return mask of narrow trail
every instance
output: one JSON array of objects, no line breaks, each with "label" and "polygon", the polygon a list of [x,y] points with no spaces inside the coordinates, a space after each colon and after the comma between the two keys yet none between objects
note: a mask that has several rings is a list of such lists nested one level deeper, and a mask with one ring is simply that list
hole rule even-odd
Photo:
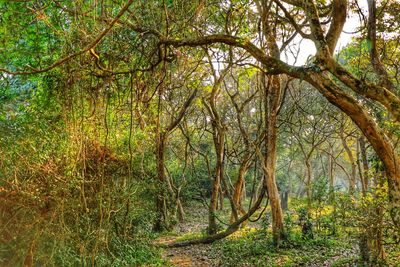
[{"label": "narrow trail", "polygon": [[[217,255],[211,255],[210,251],[212,244],[200,244],[191,246],[174,248],[168,247],[164,248],[163,258],[171,262],[172,266],[193,267],[199,267],[218,266],[217,261]],[[161,237],[155,240],[155,245],[165,245],[173,243],[180,237],[189,233],[199,233],[207,227],[207,220],[203,220],[207,217],[207,209],[200,205],[190,208],[185,222],[178,224],[174,230],[175,234],[172,236]]]},{"label": "narrow trail", "polygon": [[[235,253],[228,255],[233,261],[226,263],[222,253],[211,244],[202,244],[183,247],[166,247],[165,245],[171,244],[180,239],[182,242],[182,237],[187,238],[192,238],[206,229],[207,225],[207,210],[200,206],[188,207],[188,215],[185,221],[177,224],[173,231],[169,233],[154,240],[154,244],[159,246],[164,245],[162,257],[171,264],[167,266],[188,267],[207,266],[256,266],[254,265],[243,264]],[[308,260],[306,264],[291,263],[294,265],[285,265],[288,266],[327,267],[334,266],[354,266],[352,261],[346,264],[346,260],[353,259],[359,255],[358,244],[354,244],[352,248],[339,248],[331,249],[323,247],[317,248],[323,251],[320,253],[316,252],[314,247],[310,249],[309,253],[311,257],[317,257],[313,260]],[[288,261],[288,255],[292,256],[293,260],[297,261],[301,255],[307,256],[301,247],[297,249],[289,249],[286,251],[272,253],[265,250],[265,254],[272,257],[259,266],[269,266],[268,262]],[[258,223],[249,223],[251,228],[261,227]],[[324,253],[331,254],[326,258]],[[229,209],[225,212],[229,215]],[[263,254],[259,254],[260,257],[264,257]]]},{"label": "narrow trail", "polygon": [[[203,267],[214,266],[212,260],[209,258],[208,251],[211,245],[196,245],[192,246],[175,248],[168,247],[164,249],[163,258],[171,262],[172,266],[193,267],[197,267],[201,266]],[[161,245],[166,245],[172,243],[176,241],[177,237],[172,237],[162,237],[156,240],[156,244]]]},{"label": "narrow trail", "polygon": [[[219,252],[212,250],[212,244],[199,244],[190,246],[174,248],[168,247],[164,248],[163,258],[171,262],[173,266],[182,266],[186,267],[191,266],[221,266],[221,261]],[[184,235],[189,234],[200,233],[206,229],[208,225],[208,209],[201,204],[196,203],[188,208],[187,206],[186,218],[184,222],[178,223],[175,227],[172,235],[160,237],[155,240],[155,245],[164,245],[171,244]],[[229,215],[230,209],[229,205],[225,205],[224,213]],[[258,223],[248,223],[253,227],[259,227]],[[230,217],[222,218],[222,219],[228,222]]]}]

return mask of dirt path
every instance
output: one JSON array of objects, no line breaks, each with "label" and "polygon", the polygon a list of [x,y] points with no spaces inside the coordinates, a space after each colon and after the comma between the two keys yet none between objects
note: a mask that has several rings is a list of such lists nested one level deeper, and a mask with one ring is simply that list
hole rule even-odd
[{"label": "dirt path", "polygon": [[[190,246],[178,248],[165,248],[163,255],[164,259],[169,260],[173,266],[194,267],[203,267],[214,266],[212,259],[209,258],[208,251],[211,245],[193,245],[195,246]],[[157,239],[156,243],[159,245],[164,245],[172,243],[176,240],[177,237],[164,237]]]},{"label": "dirt path", "polygon": [[[217,266],[217,256],[210,253],[211,245],[209,244],[199,244],[201,245],[196,245],[178,248],[165,248],[163,254],[163,258],[171,262],[173,266],[194,267],[200,267]],[[156,240],[156,244],[164,244],[164,245],[172,243],[178,238],[188,233],[199,233],[207,228],[207,218],[208,210],[202,205],[197,203],[197,204],[187,208],[187,216],[185,222],[177,224],[174,230],[174,236],[161,237]]]},{"label": "dirt path", "polygon": [[[222,252],[219,251],[210,244],[201,244],[190,246],[177,248],[165,247],[162,254],[163,258],[174,266],[182,267],[201,266],[207,267],[210,266],[221,266],[226,262],[222,262]],[[160,237],[154,241],[156,245],[166,245],[174,242],[181,237],[190,238],[194,238],[195,234],[203,232],[207,226],[207,210],[201,206],[193,206],[188,209],[186,221],[178,224],[167,236]],[[351,248],[334,248],[336,252],[326,248],[327,253],[332,253],[332,256],[328,258],[323,257],[325,252],[318,253],[314,251],[315,247],[311,248],[310,253],[311,257],[316,256],[321,256],[321,259],[312,260],[301,266],[316,267],[326,267],[333,266],[337,263],[344,260],[354,258],[358,255],[358,246]],[[240,259],[235,259],[236,255],[234,253],[228,256],[234,259],[229,262],[230,266],[250,266],[252,265],[243,265],[243,262],[239,265]],[[272,253],[273,257],[271,261],[277,262],[281,259],[289,257],[283,250],[282,254]],[[295,260],[297,253],[303,255],[302,247],[297,250],[292,250],[293,256]],[[253,223],[249,225],[255,228],[260,227],[260,223]],[[230,214],[228,209],[225,214]],[[349,266],[344,262],[343,266]],[[228,220],[227,217],[222,219]],[[326,249],[320,248],[324,251]]]}]

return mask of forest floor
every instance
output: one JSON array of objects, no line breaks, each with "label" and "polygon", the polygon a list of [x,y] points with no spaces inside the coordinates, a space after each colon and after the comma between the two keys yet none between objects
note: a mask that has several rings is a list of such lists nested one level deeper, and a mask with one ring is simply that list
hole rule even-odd
[{"label": "forest floor", "polygon": [[[286,243],[282,248],[276,249],[272,244],[270,229],[265,230],[263,227],[264,222],[261,220],[254,223],[249,223],[245,228],[240,230],[231,236],[223,240],[210,244],[196,245],[177,248],[164,248],[162,255],[164,259],[173,266],[181,266],[185,267],[194,266],[298,266],[324,267],[331,266],[335,267],[342,266],[356,266],[355,263],[358,259],[358,246],[356,241],[351,238],[327,237],[315,237],[313,240],[305,241],[297,237],[293,238],[296,240]],[[156,240],[156,244],[167,244],[175,242],[203,236],[207,225],[207,209],[198,203],[187,209],[187,216],[185,222],[178,224],[172,232],[167,233]],[[220,213],[221,217],[219,217],[222,222],[229,222],[229,218],[221,214],[229,214],[228,205],[225,211]]]},{"label": "forest floor", "polygon": [[[163,253],[163,258],[171,263],[172,266],[180,266],[187,267],[202,266],[206,267],[211,266],[216,266],[214,259],[210,258],[209,254],[211,250],[212,245],[208,244],[202,244],[200,245],[196,245],[184,247],[172,248],[166,248]],[[164,237],[157,240],[158,244],[168,244],[173,242],[178,239],[175,237]]]},{"label": "forest floor", "polygon": [[[214,258],[210,253],[212,248],[212,244],[199,244],[201,245],[196,245],[184,247],[176,247],[178,248],[171,247],[165,248],[163,252],[163,258],[171,263],[172,266],[193,267],[202,266],[206,267],[211,266],[217,266]],[[207,221],[204,219],[208,218],[207,209],[199,203],[196,203],[200,205],[191,206],[187,212],[188,215],[183,223],[177,224],[174,230],[166,236],[162,236],[156,240],[156,244],[161,245],[165,245],[170,244],[178,240],[193,238],[200,235],[207,227]]]}]

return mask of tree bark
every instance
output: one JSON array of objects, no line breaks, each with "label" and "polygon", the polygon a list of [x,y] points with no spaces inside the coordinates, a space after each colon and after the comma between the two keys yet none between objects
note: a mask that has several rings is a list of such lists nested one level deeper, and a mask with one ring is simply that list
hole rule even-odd
[{"label": "tree bark", "polygon": [[335,199],[335,194],[334,181],[333,166],[334,168],[333,151],[331,144],[329,148],[330,150],[330,151],[328,155],[328,167],[329,185],[329,199],[330,203],[334,203]]},{"label": "tree bark", "polygon": [[363,136],[361,136],[358,140],[360,152],[360,155],[362,163],[362,189],[364,193],[364,194],[368,191],[369,185],[369,168],[368,164],[367,155],[366,149],[365,140]]},{"label": "tree bark", "polygon": [[[246,213],[242,206],[242,198],[244,189],[245,181],[245,176],[249,168],[250,156],[244,156],[246,157],[240,166],[237,180],[234,186],[233,201],[235,207],[237,211],[239,211],[242,215]],[[235,215],[232,211],[231,218],[231,222],[235,222],[233,221],[236,220]]]},{"label": "tree bark", "polygon": [[283,222],[283,215],[278,188],[276,182],[276,174],[277,130],[277,119],[279,106],[281,102],[281,82],[279,76],[271,76],[269,84],[265,84],[265,115],[265,147],[264,164],[263,168],[265,177],[265,187],[266,187],[271,206],[272,220],[273,240],[276,245],[279,245],[280,241],[285,238]]},{"label": "tree bark", "polygon": [[168,228],[167,214],[166,193],[166,186],[165,163],[165,135],[159,132],[157,139],[157,151],[156,155],[157,165],[157,174],[159,185],[156,201],[156,208],[157,214],[155,223],[154,230],[159,232],[164,230]]},{"label": "tree bark", "polygon": [[350,162],[351,166],[351,172],[349,182],[349,194],[352,195],[354,194],[356,183],[356,168],[357,166],[352,152],[348,144],[344,135],[343,128],[342,128],[340,132],[340,136],[342,144],[345,150]]},{"label": "tree bark", "polygon": [[[225,139],[224,137],[225,133],[220,129],[214,129],[214,144],[216,155],[216,162],[214,178],[213,182],[210,202],[209,209],[209,219],[208,234],[212,235],[217,233],[216,211],[218,207],[218,203],[221,187],[221,178],[223,174],[223,167],[224,149],[224,145]],[[216,128],[218,127],[213,127]]]},{"label": "tree bark", "polygon": [[310,156],[307,156],[305,162],[306,168],[306,172],[307,176],[306,177],[306,181],[305,185],[306,187],[307,203],[307,207],[309,212],[311,211],[312,205],[312,190],[311,186],[312,178],[312,169]]}]

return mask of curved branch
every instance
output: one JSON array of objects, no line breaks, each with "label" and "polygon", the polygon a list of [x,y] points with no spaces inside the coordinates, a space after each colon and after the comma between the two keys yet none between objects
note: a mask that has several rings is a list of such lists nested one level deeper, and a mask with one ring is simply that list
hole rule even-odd
[{"label": "curved branch", "polygon": [[303,68],[290,65],[280,60],[267,55],[266,53],[255,45],[248,39],[229,35],[221,34],[215,34],[211,35],[193,38],[183,39],[176,38],[160,37],[160,44],[171,45],[175,47],[180,47],[185,46],[194,47],[204,45],[209,45],[218,43],[222,43],[228,45],[242,48],[252,55],[256,60],[263,64],[268,74],[283,74],[281,73],[291,74],[295,75],[295,73],[303,70]]},{"label": "curved branch", "polygon": [[333,59],[330,59],[328,66],[330,72],[343,83],[352,90],[357,93],[365,97],[378,102],[384,106],[394,118],[396,121],[400,121],[400,100],[392,91],[385,87],[381,86],[362,80],[356,78],[348,71],[342,66]]},{"label": "curved branch", "polygon": [[195,98],[198,91],[197,87],[191,94],[184,104],[181,108],[178,115],[168,126],[166,130],[166,133],[168,133],[172,131],[172,130],[176,128],[183,118],[187,110],[190,106],[192,102]]}]

